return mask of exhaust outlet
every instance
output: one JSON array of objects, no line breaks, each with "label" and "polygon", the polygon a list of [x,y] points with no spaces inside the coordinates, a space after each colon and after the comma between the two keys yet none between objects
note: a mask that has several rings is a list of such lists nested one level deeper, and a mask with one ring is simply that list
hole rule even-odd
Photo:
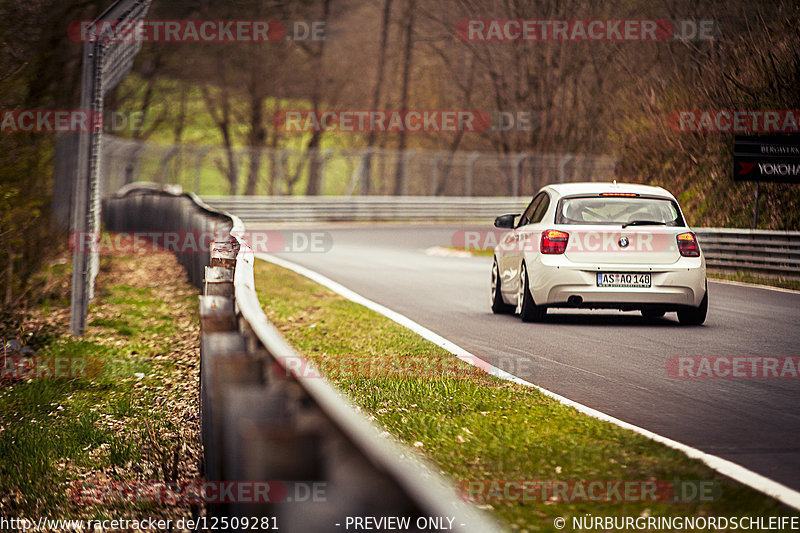
[{"label": "exhaust outlet", "polygon": [[576,307],[581,305],[583,301],[582,297],[578,295],[571,295],[568,299],[567,301],[569,305]]}]

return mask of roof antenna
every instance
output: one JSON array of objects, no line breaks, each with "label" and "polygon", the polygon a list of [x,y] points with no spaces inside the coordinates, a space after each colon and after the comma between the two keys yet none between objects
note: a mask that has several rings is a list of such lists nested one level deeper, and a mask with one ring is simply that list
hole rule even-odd
[{"label": "roof antenna", "polygon": [[615,187],[617,186],[617,183],[615,179],[614,178],[612,186]]}]

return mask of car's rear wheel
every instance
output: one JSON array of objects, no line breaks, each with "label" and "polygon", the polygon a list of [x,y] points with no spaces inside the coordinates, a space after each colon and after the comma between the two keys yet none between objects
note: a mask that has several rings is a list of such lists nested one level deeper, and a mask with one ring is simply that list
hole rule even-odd
[{"label": "car's rear wheel", "polygon": [[699,307],[695,308],[690,308],[677,311],[678,319],[681,324],[688,325],[698,325],[703,324],[707,316],[708,304],[708,291],[706,288],[706,293]]},{"label": "car's rear wheel", "polygon": [[495,258],[493,262],[491,281],[491,308],[494,314],[511,314],[514,310],[514,305],[506,304],[503,300],[501,292],[501,280],[499,274],[499,269]]},{"label": "car's rear wheel", "polygon": [[524,262],[521,267],[519,279],[520,280],[517,298],[517,303],[516,310],[523,322],[533,322],[540,321],[546,316],[547,308],[543,306],[536,305],[529,289],[527,269]]}]

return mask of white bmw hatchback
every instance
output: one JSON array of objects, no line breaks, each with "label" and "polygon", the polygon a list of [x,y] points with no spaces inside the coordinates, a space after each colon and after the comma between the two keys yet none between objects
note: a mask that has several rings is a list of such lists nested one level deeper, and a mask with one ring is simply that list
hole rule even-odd
[{"label": "white bmw hatchback", "polygon": [[682,324],[702,324],[706,318],[708,303],[705,259],[695,235],[688,227],[675,197],[661,187],[611,183],[575,183],[550,185],[541,189],[522,214],[502,215],[495,220],[495,227],[508,229],[495,248],[491,279],[491,306],[494,313],[517,313],[526,322],[542,320],[549,308],[563,307],[595,309],[639,310],[646,319],[660,318],[668,312],[676,312]]}]

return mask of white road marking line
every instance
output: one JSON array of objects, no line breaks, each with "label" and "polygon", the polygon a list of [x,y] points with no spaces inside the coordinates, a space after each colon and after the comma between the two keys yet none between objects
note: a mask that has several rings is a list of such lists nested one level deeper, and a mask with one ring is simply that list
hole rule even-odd
[{"label": "white road marking line", "polygon": [[710,278],[708,278],[709,283],[714,283],[727,284],[736,286],[761,289],[794,294],[800,294],[800,291],[792,289],[771,286],[754,283],[744,282],[729,280]]},{"label": "white road marking line", "polygon": [[714,470],[739,482],[778,500],[795,509],[800,510],[800,493],[786,486],[730,461],[710,454],[621,420],[552,392],[511,374],[484,361],[457,345],[407,317],[371,300],[370,300],[325,276],[302,266],[269,254],[257,254],[256,257],[299,274],[326,287],[353,302],[364,306],[385,316],[391,320],[407,328],[466,362],[482,369],[493,376],[522,385],[535,388],[543,394],[586,415],[632,431],[683,453],[690,458],[699,460]]}]

